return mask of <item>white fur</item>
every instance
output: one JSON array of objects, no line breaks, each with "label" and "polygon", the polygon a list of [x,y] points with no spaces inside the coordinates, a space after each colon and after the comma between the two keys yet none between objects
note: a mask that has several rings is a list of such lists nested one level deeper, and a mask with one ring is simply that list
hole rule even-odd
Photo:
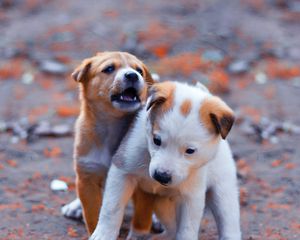
[{"label": "white fur", "polygon": [[[209,132],[200,121],[199,112],[202,101],[211,94],[198,87],[192,87],[185,84],[176,83],[175,101],[173,109],[164,115],[159,121],[160,131],[156,132],[161,138],[162,142],[161,146],[157,146],[153,143],[152,128],[147,111],[143,109],[131,131],[121,146],[122,151],[116,154],[109,172],[106,184],[103,203],[97,227],[90,239],[97,240],[112,240],[117,239],[122,220],[124,209],[133,191],[137,184],[145,191],[156,194],[154,210],[156,214],[166,229],[164,233],[156,236],[152,239],[197,240],[205,204],[206,192],[211,192],[211,198],[207,199],[208,205],[211,209],[216,220],[220,239],[241,240],[239,217],[239,211],[238,192],[235,167],[230,148],[227,142]],[[172,182],[167,186],[163,186],[151,178],[155,170],[167,171],[172,174]],[[192,100],[192,109],[190,114],[186,117],[180,114],[179,108],[182,102],[187,98]],[[178,149],[191,147],[197,151],[191,155],[181,153]],[[116,159],[117,166],[113,163]]]},{"label": "white fur", "polygon": [[81,203],[79,199],[80,198],[77,198],[68,204],[64,205],[61,209],[61,213],[66,217],[74,219],[82,219],[82,210]]}]

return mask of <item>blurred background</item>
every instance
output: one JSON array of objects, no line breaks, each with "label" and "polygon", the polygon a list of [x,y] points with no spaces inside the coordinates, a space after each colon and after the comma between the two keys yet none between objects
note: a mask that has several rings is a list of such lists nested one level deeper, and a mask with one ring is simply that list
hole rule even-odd
[{"label": "blurred background", "polygon": [[[74,174],[72,162],[73,126],[79,107],[76,83],[69,77],[72,70],[84,58],[93,55],[98,51],[113,50],[129,51],[145,61],[153,73],[159,73],[161,80],[175,80],[191,82],[201,81],[215,93],[225,99],[236,112],[237,120],[229,138],[237,164],[240,187],[241,219],[244,239],[300,239],[300,172],[299,168],[300,142],[300,1],[292,0],[175,0],[171,1],[155,0],[148,1],[136,0],[109,1],[83,0],[0,0],[0,223],[0,239],[86,239],[87,234],[82,223],[66,219],[60,215],[60,206],[75,198]],[[217,239],[216,228],[210,214],[206,214],[201,226],[201,239]],[[121,236],[126,236],[130,216],[126,216]],[[60,180],[58,188],[49,185],[54,180]]]}]

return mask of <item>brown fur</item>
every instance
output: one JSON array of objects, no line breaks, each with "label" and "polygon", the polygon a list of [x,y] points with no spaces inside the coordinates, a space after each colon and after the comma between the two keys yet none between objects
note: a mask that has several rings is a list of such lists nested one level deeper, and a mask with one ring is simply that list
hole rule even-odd
[{"label": "brown fur", "polygon": [[102,176],[101,174],[82,171],[80,168],[77,168],[77,175],[76,180],[77,194],[81,202],[84,207],[84,217],[87,229],[89,234],[92,234],[97,225],[99,213],[100,211],[100,207],[102,203],[102,190],[104,182],[105,176]]},{"label": "brown fur", "polygon": [[[99,53],[95,56],[84,60],[75,70],[71,76],[79,83],[80,99],[81,105],[80,114],[76,122],[75,130],[74,154],[76,174],[76,183],[77,193],[81,201],[87,229],[90,235],[94,230],[98,221],[99,211],[102,200],[102,189],[106,174],[85,169],[85,166],[77,162],[79,158],[88,155],[92,148],[96,146],[101,151],[104,145],[104,141],[107,137],[105,133],[101,133],[102,126],[106,126],[111,124],[128,123],[127,130],[129,126],[129,122],[133,119],[134,113],[127,113],[113,107],[110,98],[110,94],[120,91],[119,87],[114,83],[115,73],[120,67],[129,66],[133,68],[139,67],[143,72],[143,76],[147,84],[140,94],[141,103],[145,103],[147,95],[147,86],[151,85],[153,81],[149,72],[144,64],[134,56],[123,52],[105,52]],[[135,214],[135,220],[137,223],[145,221],[145,225],[141,224],[136,224],[141,228],[149,229],[149,220],[151,223],[151,215],[138,210]],[[114,73],[108,75],[102,72],[104,68],[114,63],[115,69]],[[138,199],[139,192],[136,196]],[[140,209],[139,204],[137,209]]]},{"label": "brown fur", "polygon": [[148,103],[147,110],[151,109],[150,116],[150,118],[152,125],[155,125],[155,120],[157,117],[161,117],[164,113],[168,112],[173,106],[175,89],[176,87],[174,83],[168,81],[166,82],[158,83],[154,84],[150,90],[150,102]]},{"label": "brown fur", "polygon": [[200,120],[211,132],[215,132],[216,134],[220,134],[223,139],[225,139],[231,128],[234,122],[234,114],[230,107],[219,98],[214,96],[212,96],[204,100],[200,108]]},{"label": "brown fur", "polygon": [[[133,196],[134,210],[134,214],[132,222],[133,228],[139,231],[140,232],[148,233],[151,229],[152,217],[154,202],[154,195],[145,192],[138,187],[137,187]],[[142,219],[141,216],[145,216]]]},{"label": "brown fur", "polygon": [[180,111],[182,115],[186,117],[190,112],[191,110],[192,104],[191,100],[187,99],[185,100],[184,100],[180,107]]}]

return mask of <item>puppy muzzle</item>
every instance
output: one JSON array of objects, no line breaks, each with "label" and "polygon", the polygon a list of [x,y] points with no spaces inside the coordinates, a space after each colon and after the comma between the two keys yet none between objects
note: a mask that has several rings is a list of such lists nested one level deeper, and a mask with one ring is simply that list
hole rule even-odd
[{"label": "puppy muzzle", "polygon": [[169,185],[172,181],[172,175],[166,171],[161,171],[155,170],[153,175],[152,177],[161,184],[165,186]]}]

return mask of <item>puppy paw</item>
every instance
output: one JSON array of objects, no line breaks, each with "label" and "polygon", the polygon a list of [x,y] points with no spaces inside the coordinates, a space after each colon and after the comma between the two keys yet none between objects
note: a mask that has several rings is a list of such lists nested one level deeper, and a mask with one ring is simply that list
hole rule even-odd
[{"label": "puppy paw", "polygon": [[61,214],[67,218],[78,220],[80,220],[81,221],[83,217],[82,213],[82,209],[80,201],[77,197],[76,199],[71,202],[68,204],[64,205],[61,209]]}]

